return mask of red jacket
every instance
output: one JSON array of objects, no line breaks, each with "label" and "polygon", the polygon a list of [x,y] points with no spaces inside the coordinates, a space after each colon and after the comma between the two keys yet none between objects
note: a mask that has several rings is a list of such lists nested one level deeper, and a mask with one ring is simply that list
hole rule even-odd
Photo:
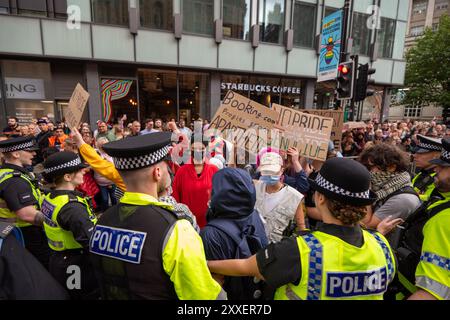
[{"label": "red jacket", "polygon": [[210,196],[212,188],[212,176],[219,170],[216,166],[205,163],[200,177],[198,177],[193,164],[185,164],[179,168],[175,176],[173,184],[173,197],[179,202],[187,205],[196,217],[198,225],[202,228],[206,225],[206,220],[207,204],[210,199]]}]

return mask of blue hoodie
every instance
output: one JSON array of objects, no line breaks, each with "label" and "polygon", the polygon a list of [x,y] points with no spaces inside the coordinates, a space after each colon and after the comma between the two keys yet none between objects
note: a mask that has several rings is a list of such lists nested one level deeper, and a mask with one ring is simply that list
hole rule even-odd
[{"label": "blue hoodie", "polygon": [[[246,170],[231,168],[225,168],[220,170],[213,176],[210,206],[207,215],[207,221],[209,222],[215,219],[229,219],[234,221],[235,225],[241,230],[250,225],[254,227],[254,234],[260,241],[264,248],[268,243],[263,223],[258,213],[254,208],[256,200],[256,191],[251,177]],[[234,259],[236,256],[237,244],[225,233],[208,223],[200,232],[203,242],[207,260],[215,260]],[[228,292],[229,299],[233,299],[233,292]]]}]

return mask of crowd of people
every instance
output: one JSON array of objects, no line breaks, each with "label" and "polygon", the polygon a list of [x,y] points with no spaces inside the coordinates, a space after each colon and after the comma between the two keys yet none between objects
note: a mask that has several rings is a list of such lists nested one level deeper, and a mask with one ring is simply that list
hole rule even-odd
[{"label": "crowd of people", "polygon": [[[436,122],[403,121],[378,123],[370,121],[343,132],[340,150],[330,140],[326,161],[301,157],[294,146],[284,151],[273,147],[262,147],[256,156],[256,163],[242,163],[235,160],[239,146],[214,134],[209,135],[207,120],[198,119],[187,127],[185,120],[146,119],[142,125],[139,121],[129,121],[125,115],[115,124],[98,121],[95,129],[85,122],[70,130],[64,121],[54,123],[45,117],[20,126],[16,118],[10,117],[1,137],[0,202],[0,229],[6,234],[1,251],[10,267],[23,261],[36,267],[36,274],[30,274],[31,268],[18,268],[24,274],[0,285],[0,297],[15,299],[25,298],[58,299],[261,299],[395,299],[408,297],[414,299],[450,299],[450,220],[450,129]],[[80,285],[68,286],[73,264],[81,269]],[[50,288],[45,292],[32,284],[35,275]]]}]

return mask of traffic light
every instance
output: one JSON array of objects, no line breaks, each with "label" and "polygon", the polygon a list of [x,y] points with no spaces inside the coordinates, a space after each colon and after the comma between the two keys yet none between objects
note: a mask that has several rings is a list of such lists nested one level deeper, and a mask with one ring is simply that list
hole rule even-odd
[{"label": "traffic light", "polygon": [[353,91],[355,75],[355,63],[354,60],[345,62],[339,64],[338,68],[336,90],[336,99],[341,100],[348,99],[352,99],[353,95]]},{"label": "traffic light", "polygon": [[372,96],[375,92],[376,91],[372,89],[368,89],[368,85],[373,83],[376,82],[372,79],[368,79],[370,75],[375,73],[377,71],[373,68],[370,68],[368,63],[366,64],[360,65],[358,69],[358,74],[355,92],[355,96],[354,101],[357,102],[362,101],[368,96]]}]

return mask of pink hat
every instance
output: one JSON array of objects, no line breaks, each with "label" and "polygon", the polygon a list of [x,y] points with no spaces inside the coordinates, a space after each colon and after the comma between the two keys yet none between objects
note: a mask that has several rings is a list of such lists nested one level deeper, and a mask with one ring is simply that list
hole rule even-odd
[{"label": "pink hat", "polygon": [[261,166],[260,165],[261,158],[264,154],[268,152],[272,152],[275,153],[280,154],[280,153],[279,149],[271,147],[264,147],[266,148],[261,149],[257,156],[256,162],[257,167]]}]

